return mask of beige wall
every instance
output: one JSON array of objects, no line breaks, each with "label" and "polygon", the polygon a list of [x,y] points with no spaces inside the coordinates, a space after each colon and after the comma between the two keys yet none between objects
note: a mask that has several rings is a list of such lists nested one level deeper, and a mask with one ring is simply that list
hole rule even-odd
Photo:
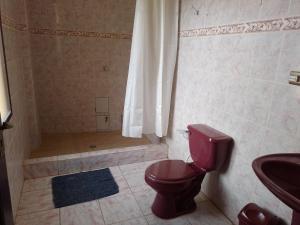
[{"label": "beige wall", "polygon": [[35,95],[33,85],[30,54],[29,35],[26,29],[26,15],[25,4],[23,0],[1,0],[1,12],[3,28],[5,49],[7,60],[8,73],[11,92],[11,97],[13,109],[13,116],[10,123],[13,127],[13,128],[4,131],[4,137],[7,165],[8,175],[12,201],[13,211],[15,216],[18,205],[24,178],[23,175],[23,160],[27,158],[31,148],[36,147],[39,143],[39,129],[35,101]]},{"label": "beige wall", "polygon": [[57,1],[53,0],[31,0],[27,3],[29,14],[29,23],[31,34],[31,40],[34,77],[36,84],[37,100],[42,132],[46,133],[57,132],[79,132],[96,131],[95,97],[109,97],[110,123],[110,129],[117,130],[121,128],[121,116],[123,109],[125,90],[126,85],[134,15],[135,0],[78,0],[74,1],[68,0]]},{"label": "beige wall", "polygon": [[[170,158],[180,158],[185,160],[189,156],[188,141],[176,130],[185,128],[188,123],[202,123],[207,124],[226,133],[234,138],[235,145],[228,170],[224,173],[210,173],[205,179],[204,191],[231,220],[236,222],[236,217],[240,209],[248,202],[255,202],[277,214],[288,221],[291,216],[291,211],[267,190],[256,177],[251,167],[252,160],[261,155],[282,152],[300,152],[300,87],[288,84],[289,71],[300,69],[300,0],[256,0],[252,1],[238,0],[182,0],[181,13],[181,33],[178,63],[177,80],[174,88],[172,113],[170,132],[167,141],[170,147],[169,154]],[[243,22],[261,21],[268,19],[279,19],[272,22],[263,22],[247,24]],[[237,26],[214,27],[218,25],[230,25],[241,24]],[[200,10],[198,15],[193,8]],[[199,28],[213,27],[207,30]],[[186,31],[191,29],[199,29],[192,31]],[[294,18],[286,17],[299,16]]]}]

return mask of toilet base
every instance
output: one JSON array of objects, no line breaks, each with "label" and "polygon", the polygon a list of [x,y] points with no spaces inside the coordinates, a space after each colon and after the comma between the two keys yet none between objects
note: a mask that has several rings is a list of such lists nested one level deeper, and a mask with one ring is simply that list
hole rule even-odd
[{"label": "toilet base", "polygon": [[197,207],[196,204],[193,199],[187,204],[185,202],[184,207],[182,207],[182,203],[174,201],[173,196],[169,197],[160,195],[161,194],[157,194],[153,204],[151,208],[153,213],[154,214],[158,217],[165,219],[169,219],[177,217],[182,215],[185,214],[193,212]]},{"label": "toilet base", "polygon": [[167,194],[165,193],[157,193],[155,199],[151,208],[153,213],[158,217],[165,219],[169,219],[193,212],[197,207],[197,206],[194,200],[194,197],[200,192],[201,188],[201,184],[204,177],[204,174],[193,181],[192,181],[187,189],[180,193]]}]

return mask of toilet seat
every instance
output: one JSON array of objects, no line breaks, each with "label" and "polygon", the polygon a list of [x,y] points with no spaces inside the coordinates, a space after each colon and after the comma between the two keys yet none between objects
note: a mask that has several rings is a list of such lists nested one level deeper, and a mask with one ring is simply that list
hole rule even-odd
[{"label": "toilet seat", "polygon": [[182,182],[193,179],[198,175],[205,172],[198,169],[198,170],[195,169],[192,164],[188,163],[183,162],[185,161],[179,160],[166,160],[155,163],[148,167],[145,173],[145,176],[153,181],[161,183],[173,183]]}]

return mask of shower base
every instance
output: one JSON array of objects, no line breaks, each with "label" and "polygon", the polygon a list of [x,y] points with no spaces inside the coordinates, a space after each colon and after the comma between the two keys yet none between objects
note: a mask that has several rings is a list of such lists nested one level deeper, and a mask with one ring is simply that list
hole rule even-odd
[{"label": "shower base", "polygon": [[144,145],[151,144],[150,140],[144,136],[143,138],[127,138],[122,136],[120,131],[109,131],[107,132],[99,132],[79,133],[75,133],[71,134],[67,133],[63,134],[46,134],[42,135],[42,139],[41,144],[38,149],[34,149],[31,153],[30,158],[35,158],[55,156],[62,155],[80,153],[110,149],[115,148],[122,148],[134,146]]},{"label": "shower base", "polygon": [[32,152],[31,158],[24,161],[24,173],[25,179],[29,179],[50,176],[54,176],[98,169],[133,163],[156,160],[167,159],[168,147],[166,144],[150,141],[146,138],[139,139],[123,138],[120,133],[114,132],[106,132],[104,133],[78,134],[66,134],[62,135],[54,134],[43,139],[43,142],[40,148]]}]

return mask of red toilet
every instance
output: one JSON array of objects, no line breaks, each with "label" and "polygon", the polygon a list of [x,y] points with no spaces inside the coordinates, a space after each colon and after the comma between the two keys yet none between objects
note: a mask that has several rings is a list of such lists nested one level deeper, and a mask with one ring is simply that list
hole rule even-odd
[{"label": "red toilet", "polygon": [[196,209],[196,205],[194,198],[200,191],[202,182],[206,173],[220,168],[223,164],[229,152],[232,145],[232,138],[212,128],[202,124],[188,125],[189,137],[189,145],[192,161],[192,163],[186,163],[181,160],[166,160],[155,163],[151,165],[146,169],[145,176],[145,182],[158,192],[152,206],[153,213],[158,217],[167,219],[172,218],[191,212]]}]

